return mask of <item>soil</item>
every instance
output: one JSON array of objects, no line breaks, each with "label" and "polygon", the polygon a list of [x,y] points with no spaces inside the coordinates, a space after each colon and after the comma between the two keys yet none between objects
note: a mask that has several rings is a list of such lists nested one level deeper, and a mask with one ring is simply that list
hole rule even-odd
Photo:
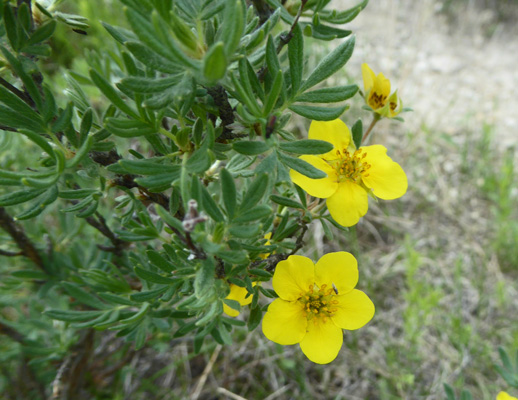
[{"label": "soil", "polygon": [[[435,0],[371,0],[365,10],[348,26],[356,35],[356,49],[347,69],[361,82],[360,63],[367,62],[376,73],[381,71],[390,78],[394,89],[397,88],[406,106],[413,108],[415,112],[404,115],[406,129],[424,128],[435,133],[446,133],[453,136],[465,129],[479,129],[485,125],[494,127],[494,138],[503,147],[515,146],[518,141],[518,97],[515,92],[518,85],[518,39],[517,18],[511,16],[504,22],[498,21],[496,10],[478,8],[471,2],[462,8],[456,8],[457,14],[453,16],[442,12],[442,3]],[[335,0],[333,4],[336,9],[345,9],[357,4],[357,0]]]}]

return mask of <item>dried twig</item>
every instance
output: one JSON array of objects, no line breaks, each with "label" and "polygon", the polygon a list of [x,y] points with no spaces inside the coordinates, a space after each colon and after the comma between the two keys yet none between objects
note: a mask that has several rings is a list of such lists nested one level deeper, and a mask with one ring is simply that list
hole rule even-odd
[{"label": "dried twig", "polygon": [[222,348],[222,345],[217,345],[198,382],[190,398],[192,400],[197,400],[201,392],[209,374],[210,373],[217,358]]}]

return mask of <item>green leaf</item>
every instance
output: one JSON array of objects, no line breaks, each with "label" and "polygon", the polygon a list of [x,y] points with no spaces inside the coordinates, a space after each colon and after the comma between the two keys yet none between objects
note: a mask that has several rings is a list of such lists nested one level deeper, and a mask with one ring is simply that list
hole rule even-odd
[{"label": "green leaf", "polygon": [[172,180],[177,179],[179,176],[181,168],[179,165],[165,164],[146,159],[142,160],[119,160],[118,163],[124,170],[132,174],[151,175],[172,174]]},{"label": "green leaf", "polygon": [[242,141],[238,142],[234,142],[232,146],[235,151],[241,154],[248,155],[256,155],[261,154],[269,150],[269,147],[267,143],[260,141]]},{"label": "green leaf", "polygon": [[224,217],[220,210],[218,206],[207,189],[202,184],[201,188],[202,202],[202,207],[205,211],[214,221],[218,222],[222,222],[224,219]]},{"label": "green leaf", "polygon": [[296,201],[286,197],[275,195],[271,195],[269,199],[278,204],[288,207],[302,209],[306,208],[303,205]]},{"label": "green leaf", "polygon": [[327,177],[326,173],[314,167],[310,164],[304,161],[299,158],[296,158],[282,154],[283,153],[278,153],[280,161],[288,167],[312,179],[319,179]]},{"label": "green leaf", "polygon": [[69,126],[70,126],[72,117],[73,117],[73,113],[74,103],[70,102],[68,102],[66,107],[65,109],[60,111],[59,115],[55,122],[52,125],[52,132],[55,133],[60,132],[64,130]]},{"label": "green leaf", "polygon": [[82,199],[89,195],[96,193],[102,193],[95,189],[79,189],[77,190],[67,190],[59,191],[59,197],[65,199],[73,200],[74,199]]},{"label": "green leaf", "polygon": [[81,303],[96,309],[106,309],[108,306],[93,295],[87,292],[77,285],[69,282],[62,282],[61,285],[65,290],[68,294],[70,296]]},{"label": "green leaf", "polygon": [[296,97],[295,101],[298,102],[321,103],[331,103],[343,101],[348,99],[355,95],[358,91],[358,85],[347,85],[343,86],[331,87],[319,89],[301,94]]},{"label": "green leaf", "polygon": [[151,283],[164,284],[168,285],[176,282],[176,280],[172,278],[164,277],[151,271],[145,270],[135,265],[134,269],[137,276],[142,279]]},{"label": "green leaf", "polygon": [[39,196],[44,193],[47,189],[26,189],[28,190],[23,190],[10,193],[0,196],[0,206],[2,207],[14,205],[23,203],[33,199]]},{"label": "green leaf", "polygon": [[288,53],[290,69],[290,73],[292,88],[292,95],[296,94],[299,90],[302,79],[303,74],[304,58],[304,41],[301,29],[298,23],[293,31],[293,36],[288,44]]},{"label": "green leaf", "polygon": [[249,187],[242,200],[240,208],[240,211],[251,208],[257,204],[262,198],[268,187],[268,175],[262,174],[255,179]]},{"label": "green leaf", "polygon": [[193,68],[195,63],[190,59],[180,49],[179,45],[174,42],[174,39],[169,38],[170,41],[166,45],[159,39],[160,35],[149,21],[142,15],[130,9],[126,9],[126,15],[128,20],[134,31],[142,42],[143,42],[156,53],[170,62],[181,66],[182,64],[186,67]]},{"label": "green leaf", "polygon": [[106,129],[115,135],[121,137],[127,138],[143,136],[152,134],[156,133],[156,129],[144,122],[138,120],[134,120],[108,117],[110,118],[106,118]]},{"label": "green leaf", "polygon": [[93,121],[93,112],[91,108],[89,108],[84,112],[83,117],[81,123],[79,132],[80,134],[80,143],[84,143],[84,140],[85,142],[87,136],[91,129]]},{"label": "green leaf", "polygon": [[223,203],[228,216],[231,221],[235,213],[236,203],[236,189],[234,179],[228,170],[224,168],[220,170],[221,193],[222,192]]},{"label": "green leaf", "polygon": [[262,319],[262,315],[261,307],[255,307],[250,310],[249,319],[248,317],[247,326],[249,331],[252,331],[257,328],[260,323]]},{"label": "green leaf", "polygon": [[[267,117],[273,110],[284,86],[283,78],[283,74],[281,70],[278,70],[275,76],[274,80],[267,98],[263,108],[263,116]],[[273,71],[270,72],[273,73]]]},{"label": "green leaf", "polygon": [[234,74],[230,73],[231,80],[235,89],[236,93],[235,94],[237,99],[246,106],[251,113],[255,116],[258,117],[262,115],[262,113],[255,97],[247,92],[241,83]]},{"label": "green leaf", "polygon": [[51,37],[55,30],[56,26],[56,21],[50,19],[50,21],[42,25],[32,33],[28,41],[27,45],[34,45],[45,41]]},{"label": "green leaf", "polygon": [[171,215],[168,211],[161,207],[156,205],[155,209],[162,220],[168,225],[176,229],[181,232],[185,231],[184,230],[183,226],[181,221]]},{"label": "green leaf", "polygon": [[332,13],[329,15],[323,15],[320,17],[324,20],[334,24],[340,25],[345,24],[352,21],[361,11],[363,9],[367,6],[369,0],[365,0],[353,7],[343,11],[336,13]]},{"label": "green leaf", "polygon": [[362,120],[358,119],[353,126],[351,130],[352,132],[353,141],[357,149],[360,148],[362,142],[363,136],[363,127]]},{"label": "green leaf", "polygon": [[248,270],[249,273],[260,277],[270,278],[270,279],[272,278],[272,274],[269,272],[261,269],[253,268]]},{"label": "green leaf", "polygon": [[221,34],[218,40],[224,43],[225,51],[227,58],[231,58],[238,46],[244,31],[245,25],[245,11],[243,8],[243,4],[241,0],[227,0],[223,15],[224,17],[222,25],[220,29]]},{"label": "green leaf", "polygon": [[135,57],[138,60],[151,69],[165,73],[172,74],[176,75],[182,73],[182,66],[176,63],[172,62],[168,59],[163,57],[150,49],[144,45],[138,42],[125,42],[124,44],[128,49]]},{"label": "green leaf", "polygon": [[355,38],[353,37],[340,45],[323,59],[321,61],[307,79],[307,80],[303,82],[300,92],[303,92],[328,78],[344,66],[351,56],[353,52],[355,42]]},{"label": "green leaf", "polygon": [[186,164],[187,170],[193,173],[199,174],[204,172],[209,169],[212,162],[211,157],[207,148],[207,146],[202,145],[201,147],[193,152],[189,158]]},{"label": "green leaf", "polygon": [[217,251],[217,256],[221,258],[222,260],[232,264],[238,265],[241,264],[248,264],[249,260],[248,259],[248,253],[243,250],[222,250],[218,252]]},{"label": "green leaf", "polygon": [[15,220],[25,220],[30,219],[35,217],[43,212],[47,205],[51,204],[57,199],[58,195],[58,190],[56,186],[52,186],[35,204],[27,210],[15,216]]},{"label": "green leaf", "polygon": [[159,253],[157,251],[151,250],[147,250],[146,253],[148,257],[152,264],[156,266],[158,268],[167,273],[171,273],[175,268],[175,266],[173,265],[167,260]]},{"label": "green leaf", "polygon": [[286,142],[280,143],[279,148],[284,151],[297,154],[323,154],[333,150],[333,146],[330,142],[319,140],[306,139],[290,142]]},{"label": "green leaf", "polygon": [[91,78],[93,82],[100,90],[111,102],[114,105],[118,108],[123,112],[132,117],[138,119],[139,115],[130,107],[129,107],[119,95],[115,89],[111,86],[109,82],[93,69],[90,69],[89,72]]},{"label": "green leaf", "polygon": [[242,238],[246,239],[256,237],[259,233],[261,229],[261,227],[258,223],[253,225],[234,225],[229,228],[229,233],[234,236],[238,238]]},{"label": "green leaf", "polygon": [[42,271],[36,270],[19,270],[11,273],[12,276],[19,279],[38,280],[45,281],[49,279],[48,275]]},{"label": "green leaf", "polygon": [[277,54],[276,48],[275,46],[273,37],[270,35],[268,38],[267,42],[266,51],[266,61],[268,69],[272,74],[276,71],[282,70],[281,67]]},{"label": "green leaf", "polygon": [[206,79],[210,82],[216,82],[224,77],[227,69],[227,61],[224,48],[224,42],[218,42],[212,46],[206,54],[204,58],[203,72]]},{"label": "green leaf", "polygon": [[14,71],[22,81],[27,91],[39,110],[43,109],[42,108],[42,97],[39,89],[34,80],[25,70],[21,62],[6,49],[2,46],[0,46],[0,50],[1,50],[5,58],[11,66]]},{"label": "green leaf", "polygon": [[321,107],[301,105],[293,105],[289,107],[289,108],[296,113],[302,116],[312,120],[323,121],[330,121],[338,118],[348,109],[348,105],[343,106],[339,107]]},{"label": "green leaf", "polygon": [[215,268],[214,261],[211,257],[201,261],[200,267],[196,274],[194,282],[194,286],[195,294],[197,298],[201,298],[205,296],[207,292],[211,290],[214,283],[215,277]]},{"label": "green leaf", "polygon": [[179,178],[180,174],[180,169],[177,174],[173,174],[169,173],[163,174],[153,175],[145,177],[138,177],[134,179],[137,184],[143,187],[147,188],[152,192],[161,192],[169,189],[174,181]]},{"label": "green leaf", "polygon": [[102,299],[109,303],[114,304],[132,306],[136,305],[134,304],[136,303],[130,300],[125,297],[120,296],[107,292],[101,292],[96,294]]},{"label": "green leaf", "polygon": [[90,320],[90,319],[95,318],[104,313],[104,311],[77,311],[61,310],[51,309],[43,312],[44,315],[52,319],[68,322],[74,322]]},{"label": "green leaf", "polygon": [[82,145],[77,151],[72,159],[66,161],[65,166],[66,164],[66,168],[72,168],[76,166],[81,162],[84,157],[86,157],[93,145],[94,141],[93,135],[87,135],[85,140]]},{"label": "green leaf", "polygon": [[262,204],[247,210],[243,210],[235,219],[235,222],[240,223],[250,222],[264,218],[272,214],[272,210],[269,206]]},{"label": "green leaf", "polygon": [[0,101],[9,107],[21,117],[38,122],[41,127],[42,121],[40,115],[36,112],[24,101],[3,86],[0,86]]},{"label": "green leaf", "polygon": [[37,145],[51,157],[56,159],[56,154],[53,149],[51,145],[47,142],[47,140],[40,135],[32,131],[23,129],[19,129],[18,132],[22,134]]},{"label": "green leaf", "polygon": [[443,386],[447,396],[447,400],[456,400],[455,392],[454,392],[453,388],[449,385],[445,383],[444,382]]},{"label": "green leaf", "polygon": [[320,23],[319,25],[313,24],[308,24],[304,26],[304,32],[306,35],[314,37],[316,39],[329,41],[338,38],[343,38],[350,35],[353,32],[349,30],[345,30],[325,25]]},{"label": "green leaf", "polygon": [[11,46],[13,50],[18,51],[19,49],[19,42],[17,25],[14,13],[11,6],[7,3],[5,3],[3,11],[3,15],[5,30]]},{"label": "green leaf", "polygon": [[130,295],[130,299],[137,302],[143,302],[150,301],[156,299],[162,295],[168,288],[169,287],[162,287],[160,288],[148,291],[144,291],[137,293],[135,293]]},{"label": "green leaf", "polygon": [[169,88],[177,85],[182,79],[182,75],[175,75],[166,77],[162,78],[156,78],[142,77],[132,76],[124,78],[117,86],[123,87],[137,93],[159,93],[164,91]]}]

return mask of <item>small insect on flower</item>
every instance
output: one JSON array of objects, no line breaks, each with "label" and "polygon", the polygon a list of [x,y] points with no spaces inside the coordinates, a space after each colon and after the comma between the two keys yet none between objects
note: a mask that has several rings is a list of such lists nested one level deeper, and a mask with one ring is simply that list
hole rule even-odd
[{"label": "small insect on flower", "polygon": [[273,287],[279,297],[270,304],[263,319],[262,328],[263,332],[268,339],[282,345],[291,345],[299,343],[301,350],[312,362],[326,364],[336,359],[343,342],[343,329],[354,330],[361,328],[372,319],[375,309],[373,303],[364,292],[354,289],[358,280],[358,271],[356,259],[350,253],[344,252],[327,253],[315,264],[307,257],[293,255],[278,263],[272,281]]}]

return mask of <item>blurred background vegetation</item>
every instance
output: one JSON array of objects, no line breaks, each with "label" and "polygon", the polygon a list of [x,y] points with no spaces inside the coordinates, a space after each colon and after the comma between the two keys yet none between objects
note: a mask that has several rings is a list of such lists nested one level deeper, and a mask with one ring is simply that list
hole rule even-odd
[{"label": "blurred background vegetation", "polygon": [[[373,0],[351,28],[357,35],[357,48],[352,60],[339,79],[360,83],[360,63],[365,62],[387,75],[413,113],[405,115],[406,124],[384,121],[376,129],[376,141],[387,146],[393,159],[402,165],[409,176],[409,191],[403,199],[378,205],[372,203],[368,216],[347,234],[330,227],[314,226],[304,254],[316,259],[327,251],[350,250],[360,261],[360,287],[370,295],[378,309],[372,322],[358,332],[346,332],[344,349],[333,363],[322,367],[308,362],[296,346],[279,346],[266,340],[260,331],[235,335],[233,346],[222,348],[206,340],[200,355],[192,356],[192,342],[160,335],[139,350],[115,336],[105,335],[101,342],[87,341],[99,357],[99,365],[88,372],[85,398],[106,399],[387,399],[446,399],[442,383],[448,383],[458,392],[467,388],[475,399],[494,399],[501,389],[515,395],[493,368],[498,361],[498,346],[515,351],[518,347],[518,176],[517,157],[518,123],[516,119],[517,100],[505,97],[518,83],[515,49],[518,45],[517,26],[518,0],[447,0],[443,1]],[[42,317],[37,296],[47,296],[44,286],[31,300],[27,284],[8,276],[0,283],[1,318],[26,323],[35,346],[22,350],[8,337],[0,335],[0,398],[30,399],[53,381],[60,358],[74,339],[64,325]],[[86,74],[90,52],[118,54],[117,45],[104,30],[99,21],[125,26],[120,2],[106,0],[81,0],[64,2],[59,9],[87,17],[91,28],[79,33],[62,24],[51,42],[54,55],[43,70],[65,97],[67,83],[63,73],[70,68],[78,74]],[[51,235],[59,246],[68,246],[59,231],[73,231],[80,238],[84,224],[53,209],[37,224],[24,224],[30,235]],[[28,143],[6,133],[0,139],[0,158],[4,165],[29,165],[39,150],[27,146],[24,152],[11,151]],[[83,243],[72,263],[90,262],[92,243]],[[347,122],[362,114],[360,98],[343,117]],[[309,120],[293,120],[293,129],[305,136]],[[329,49],[322,45],[309,55],[312,64]],[[18,260],[2,258],[0,272]],[[333,230],[334,242],[324,240],[323,229]],[[357,2],[338,0],[334,5],[345,8]],[[99,96],[97,90],[85,88],[89,97]],[[455,63],[466,56],[470,66]]]}]

